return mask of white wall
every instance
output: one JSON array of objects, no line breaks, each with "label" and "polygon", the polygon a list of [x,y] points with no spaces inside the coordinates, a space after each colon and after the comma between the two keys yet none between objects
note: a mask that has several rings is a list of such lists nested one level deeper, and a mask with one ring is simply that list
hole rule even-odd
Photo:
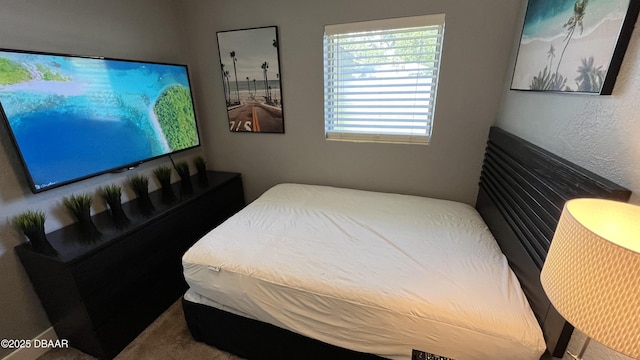
[{"label": "white wall", "polygon": [[[402,0],[394,2],[383,0],[331,0],[317,1],[279,0],[263,1],[241,0],[181,0],[184,4],[196,83],[196,97],[206,120],[203,129],[209,139],[207,158],[216,169],[242,172],[249,202],[269,187],[280,182],[314,183],[425,195],[474,203],[484,147],[489,127],[497,116],[499,99],[505,78],[519,4],[511,0],[449,1]],[[446,29],[432,145],[427,146],[331,142],[324,140],[323,99],[323,60],[322,47],[323,25],[328,24],[446,12]],[[230,30],[271,25],[278,25],[285,126],[286,134],[230,133],[228,129],[215,31]]]},{"label": "white wall", "polygon": [[[142,60],[185,63],[187,59],[180,26],[173,0],[55,0],[2,0],[0,7],[0,48],[19,49]],[[62,197],[83,191],[94,195],[96,187],[112,183],[123,184],[129,174],[114,175],[110,174],[35,195],[30,192],[24,173],[5,127],[0,125],[0,338],[17,339],[31,339],[50,327],[48,320],[26,274],[12,248],[24,241],[22,235],[10,225],[12,217],[26,209],[41,209],[47,213],[46,231],[50,232],[74,221],[61,205]],[[133,173],[146,172],[166,160],[158,160],[144,165]],[[0,359],[8,354],[10,349],[0,349]],[[97,211],[104,210],[104,206],[95,200]],[[130,190],[125,192],[125,199],[133,195]],[[151,180],[150,189],[156,185]]]},{"label": "white wall", "polygon": [[[634,192],[632,202],[639,203],[637,194],[640,190],[640,68],[640,31],[636,28],[633,34],[611,97],[569,94],[547,94],[513,91],[509,90],[511,80],[509,76],[505,85],[501,112],[496,125],[630,189]],[[592,341],[584,359],[602,360],[613,359],[630,359]],[[575,333],[569,348],[577,352],[581,344],[581,334]],[[511,62],[511,72],[514,63],[520,35],[519,31],[515,34]],[[526,0],[520,0],[521,6],[518,23],[522,25],[526,6]]]}]

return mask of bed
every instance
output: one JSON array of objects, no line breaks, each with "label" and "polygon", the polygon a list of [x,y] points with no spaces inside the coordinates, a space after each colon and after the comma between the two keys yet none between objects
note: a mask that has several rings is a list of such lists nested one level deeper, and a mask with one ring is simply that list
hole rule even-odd
[{"label": "bed", "polygon": [[587,196],[627,200],[631,192],[497,128],[492,127],[485,156],[476,208],[451,201],[313,185],[279,184],[201,239],[183,257],[184,276],[190,288],[182,299],[186,321],[194,338],[249,359],[463,359],[539,359],[545,351],[561,357],[573,329],[553,310],[539,283],[539,273],[563,205],[568,198]]}]

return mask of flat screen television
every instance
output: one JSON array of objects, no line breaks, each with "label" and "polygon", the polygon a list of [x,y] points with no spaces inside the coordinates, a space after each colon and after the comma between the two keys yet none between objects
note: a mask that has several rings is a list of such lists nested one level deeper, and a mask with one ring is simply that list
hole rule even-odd
[{"label": "flat screen television", "polygon": [[187,67],[183,65],[78,56],[0,49],[0,101],[2,115],[25,168],[33,193],[39,192],[108,172],[131,168],[149,160],[198,146],[200,142]]}]

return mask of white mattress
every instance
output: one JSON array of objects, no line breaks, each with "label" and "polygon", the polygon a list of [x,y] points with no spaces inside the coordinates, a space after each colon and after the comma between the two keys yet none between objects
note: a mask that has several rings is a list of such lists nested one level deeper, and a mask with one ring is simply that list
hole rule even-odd
[{"label": "white mattress", "polygon": [[184,275],[190,287],[187,299],[262,321],[335,345],[392,359],[411,359],[412,348],[460,360],[539,359],[545,349],[542,333],[516,278],[488,229],[474,208],[461,203],[418,197],[296,184],[282,184],[274,187],[237,214],[199,240],[183,257]]}]

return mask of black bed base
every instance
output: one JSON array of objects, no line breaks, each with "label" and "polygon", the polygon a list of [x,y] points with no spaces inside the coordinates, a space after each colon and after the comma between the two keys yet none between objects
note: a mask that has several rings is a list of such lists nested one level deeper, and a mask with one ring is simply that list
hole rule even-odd
[{"label": "black bed base", "polygon": [[182,297],[182,303],[186,321],[192,336],[197,340],[246,359],[283,360],[298,360],[302,359],[315,360],[382,360],[383,358],[373,355],[354,351],[338,347],[262,322],[232,314],[209,306],[191,302]]}]

